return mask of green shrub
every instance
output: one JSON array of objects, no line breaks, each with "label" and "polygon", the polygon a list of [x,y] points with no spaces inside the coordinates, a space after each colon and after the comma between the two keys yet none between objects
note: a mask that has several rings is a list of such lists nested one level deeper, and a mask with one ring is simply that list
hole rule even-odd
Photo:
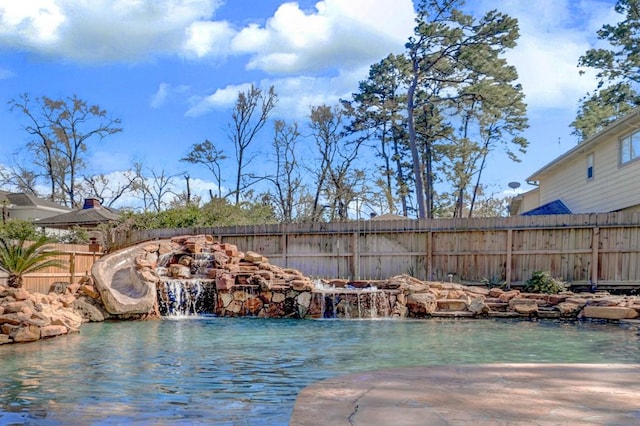
[{"label": "green shrub", "polygon": [[493,277],[489,278],[483,277],[481,281],[483,285],[490,289],[493,288],[504,288],[508,287],[506,281],[498,279],[497,277]]},{"label": "green shrub", "polygon": [[567,289],[567,284],[560,280],[553,278],[550,273],[541,271],[535,271],[530,279],[526,283],[523,289],[526,292],[534,293],[557,294]]},{"label": "green shrub", "polygon": [[239,206],[230,203],[224,199],[215,198],[202,206],[193,205],[169,208],[160,212],[145,212],[141,213],[125,212],[121,215],[119,227],[129,229],[154,229],[183,228],[257,224],[276,223],[276,218],[272,207],[259,202],[246,202]]},{"label": "green shrub", "polygon": [[60,236],[57,236],[57,239],[59,242],[71,244],[87,244],[90,240],[88,231],[84,228],[78,226],[74,226],[69,232]]},{"label": "green shrub", "polygon": [[38,231],[33,223],[29,221],[18,219],[11,219],[4,224],[0,224],[0,237],[10,240],[17,240],[34,241],[41,237],[42,233]]},{"label": "green shrub", "polygon": [[64,254],[48,247],[55,241],[43,235],[42,235],[35,241],[28,243],[23,239],[14,240],[0,237],[0,270],[8,274],[7,283],[9,287],[18,288],[23,287],[24,276],[30,273],[42,270],[50,267],[63,268],[67,266],[66,262],[55,257]]}]

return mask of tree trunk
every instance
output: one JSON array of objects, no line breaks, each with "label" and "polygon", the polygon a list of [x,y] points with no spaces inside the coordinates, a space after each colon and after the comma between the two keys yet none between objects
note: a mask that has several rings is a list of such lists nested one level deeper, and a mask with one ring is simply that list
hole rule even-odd
[{"label": "tree trunk", "polygon": [[411,83],[409,86],[407,96],[407,109],[408,123],[409,143],[412,159],[413,171],[415,179],[415,192],[418,211],[418,218],[427,218],[427,204],[425,200],[424,183],[421,167],[421,163],[417,145],[417,139],[415,127],[415,123],[414,110],[415,110],[414,99],[415,93],[418,85],[419,75],[419,66],[417,61],[414,57],[413,64],[413,74]]},{"label": "tree trunk", "polygon": [[7,281],[8,286],[12,288],[22,288],[23,286],[23,277],[20,275],[13,274],[9,274]]},{"label": "tree trunk", "polygon": [[487,155],[488,155],[488,140],[485,142],[481,165],[478,171],[477,179],[473,190],[468,217],[470,218],[472,217],[476,199],[480,184],[482,173],[485,167]]}]

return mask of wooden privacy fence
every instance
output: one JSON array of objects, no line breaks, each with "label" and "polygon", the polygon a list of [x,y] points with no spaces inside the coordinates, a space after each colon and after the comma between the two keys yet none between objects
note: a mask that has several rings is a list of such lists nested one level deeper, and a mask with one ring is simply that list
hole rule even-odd
[{"label": "wooden privacy fence", "polygon": [[599,214],[538,216],[520,216],[496,218],[409,220],[377,220],[334,223],[257,225],[248,226],[132,231],[113,235],[112,247],[123,247],[139,242],[188,234],[211,234],[220,241],[236,244],[242,250],[252,250],[268,257],[271,263],[283,267],[296,268],[309,277],[364,279],[381,279],[405,273],[420,279],[474,283],[485,281],[520,285],[527,281],[535,271],[545,271],[576,286],[596,285],[601,288],[628,288],[640,285],[640,213],[609,213]]},{"label": "wooden privacy fence", "polygon": [[[83,277],[91,274],[91,269],[95,260],[99,258],[103,253],[91,250],[96,248],[90,245],[72,244],[52,244],[49,248],[64,253],[60,256],[53,257],[62,260],[66,263],[66,268],[47,268],[37,272],[29,274],[24,277],[24,287],[30,291],[43,293],[47,294],[52,283],[59,282],[76,283]],[[6,273],[0,272],[0,284],[6,285]]]}]

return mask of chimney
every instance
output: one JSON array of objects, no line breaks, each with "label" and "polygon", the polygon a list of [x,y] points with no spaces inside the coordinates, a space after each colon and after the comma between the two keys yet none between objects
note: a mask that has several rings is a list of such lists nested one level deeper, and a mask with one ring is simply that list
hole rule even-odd
[{"label": "chimney", "polygon": [[100,201],[98,199],[94,198],[86,198],[84,201],[83,209],[90,209],[98,207],[101,207]]}]

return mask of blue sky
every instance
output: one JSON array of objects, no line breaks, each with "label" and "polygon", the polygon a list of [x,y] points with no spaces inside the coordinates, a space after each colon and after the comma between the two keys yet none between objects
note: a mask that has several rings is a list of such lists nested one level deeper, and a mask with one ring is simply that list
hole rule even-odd
[{"label": "blue sky", "polygon": [[[90,144],[90,167],[97,173],[116,173],[131,167],[132,161],[142,161],[148,168],[163,169],[172,174],[190,172],[196,192],[212,187],[208,172],[179,162],[191,145],[209,139],[231,156],[234,149],[225,135],[236,93],[254,84],[265,89],[274,84],[279,99],[274,118],[304,121],[310,105],[332,104],[356,91],[358,82],[366,77],[369,67],[390,53],[401,53],[414,24],[412,0],[337,0],[286,2],[275,0],[87,0],[0,0],[0,102],[0,106],[23,93],[54,98],[74,95],[97,104],[122,121],[123,132]],[[596,31],[605,23],[615,23],[614,0],[480,0],[468,2],[467,10],[477,15],[494,8],[519,19],[521,35],[517,47],[506,56],[517,67],[529,107],[530,128],[524,134],[531,144],[521,164],[514,164],[498,152],[491,157],[486,176],[492,192],[504,192],[511,181],[523,182],[529,175],[577,143],[568,126],[574,118],[579,99],[596,85],[592,74],[578,76],[577,58],[596,43]],[[27,140],[21,115],[0,107],[0,164],[7,164]],[[267,155],[272,131],[266,127],[259,148]]]}]

